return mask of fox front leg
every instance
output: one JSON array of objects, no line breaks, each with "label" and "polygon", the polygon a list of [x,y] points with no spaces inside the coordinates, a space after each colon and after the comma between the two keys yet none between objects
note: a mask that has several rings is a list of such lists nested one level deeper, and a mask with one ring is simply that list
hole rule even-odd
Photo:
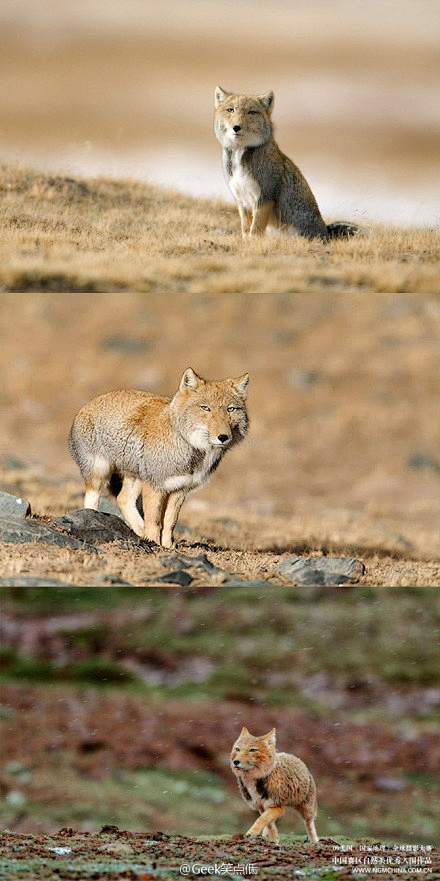
[{"label": "fox front leg", "polygon": [[279,843],[279,840],[277,828],[275,822],[272,822],[264,828],[262,834],[263,838],[272,843],[277,844]]},{"label": "fox front leg", "polygon": [[142,496],[144,515],[144,521],[143,538],[159,545],[161,544],[162,526],[165,507],[167,499],[167,494],[150,486],[147,482],[144,482],[142,489]]},{"label": "fox front leg", "polygon": [[250,234],[253,218],[251,211],[247,209],[238,201],[238,208],[240,216],[242,235],[244,239]]},{"label": "fox front leg", "polygon": [[264,828],[275,822],[278,818],[282,816],[285,811],[285,807],[270,807],[261,814],[247,832],[246,837],[254,837],[259,835]]},{"label": "fox front leg", "polygon": [[265,233],[267,225],[272,218],[273,212],[274,204],[272,201],[258,205],[254,213],[249,235],[261,235]]},{"label": "fox front leg", "polygon": [[178,490],[170,494],[166,503],[164,511],[161,543],[163,547],[172,548],[173,546],[173,531],[177,521],[181,508],[186,496],[186,491]]}]

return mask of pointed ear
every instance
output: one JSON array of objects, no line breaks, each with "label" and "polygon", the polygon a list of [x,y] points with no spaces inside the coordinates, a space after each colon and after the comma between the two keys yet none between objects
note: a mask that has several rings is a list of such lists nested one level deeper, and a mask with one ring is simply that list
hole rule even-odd
[{"label": "pointed ear", "polygon": [[197,375],[193,369],[189,366],[184,372],[181,379],[180,386],[180,390],[183,391],[189,389],[193,389],[197,388],[199,384],[204,383],[204,381],[201,377]]},{"label": "pointed ear", "polygon": [[244,736],[248,736],[249,734],[249,732],[247,728],[245,727],[243,727],[241,732],[240,733],[240,737]]},{"label": "pointed ear", "polygon": [[232,380],[233,385],[235,389],[241,397],[245,400],[247,396],[248,387],[249,381],[249,374],[247,373],[236,379]]},{"label": "pointed ear", "polygon": [[268,734],[264,736],[264,738],[269,744],[274,745],[276,744],[276,730],[274,727]]},{"label": "pointed ear", "polygon": [[216,86],[215,93],[215,108],[217,108],[227,96],[229,93],[225,92],[220,86]]},{"label": "pointed ear", "polygon": [[264,107],[269,114],[272,112],[274,104],[274,95],[273,91],[270,91],[265,94],[258,96],[258,100],[262,103]]}]

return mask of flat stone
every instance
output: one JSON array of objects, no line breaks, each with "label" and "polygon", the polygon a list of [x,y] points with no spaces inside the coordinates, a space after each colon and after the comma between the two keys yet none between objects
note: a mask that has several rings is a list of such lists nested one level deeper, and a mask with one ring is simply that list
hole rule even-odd
[{"label": "flat stone", "polygon": [[167,573],[166,575],[158,577],[151,579],[152,584],[177,584],[181,586],[189,586],[194,580],[191,575],[183,570],[184,569],[180,569],[175,571]]},{"label": "flat stone", "polygon": [[17,575],[18,576],[12,576],[0,578],[0,586],[6,586],[23,587],[30,586],[34,587],[38,586],[47,587],[51,586],[64,587],[76,587],[71,583],[61,582],[61,581],[49,578]]},{"label": "flat stone", "polygon": [[29,501],[6,492],[0,492],[0,516],[4,516],[11,515],[15,517],[20,517],[24,518],[31,515],[31,507]]},{"label": "flat stone", "polygon": [[192,567],[197,568],[201,568],[206,572],[211,573],[214,571],[221,571],[209,561],[206,554],[201,554],[194,557],[186,556],[178,554],[174,554],[161,558],[160,562],[166,567],[171,566],[180,566],[180,568],[184,569]]},{"label": "flat stone", "polygon": [[331,586],[337,586],[345,584],[355,584],[365,572],[365,565],[360,561],[354,558],[316,557],[302,557],[292,556],[285,559],[277,566],[275,571],[287,576],[293,585],[307,585],[314,586],[318,585]]},{"label": "flat stone", "polygon": [[16,517],[10,516],[0,516],[0,540],[9,543],[17,544],[37,542],[41,544],[54,545],[74,549],[81,549],[96,553],[96,549],[84,542],[68,536],[61,533],[51,526],[29,518]]},{"label": "flat stone", "polygon": [[258,579],[254,579],[247,581],[240,578],[235,578],[226,572],[224,574],[229,577],[223,582],[222,587],[270,587],[274,589],[275,585],[265,580]]},{"label": "flat stone", "polygon": [[53,522],[56,526],[76,538],[95,544],[117,541],[122,539],[142,548],[146,552],[152,552],[151,543],[139,538],[119,517],[90,509],[80,509],[62,516]]}]

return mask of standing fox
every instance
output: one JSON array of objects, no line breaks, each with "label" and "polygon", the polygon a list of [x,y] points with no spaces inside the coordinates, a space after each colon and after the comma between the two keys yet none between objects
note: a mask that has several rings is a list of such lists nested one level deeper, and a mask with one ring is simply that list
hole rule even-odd
[{"label": "standing fox", "polygon": [[299,169],[279,148],[274,139],[271,117],[274,103],[274,95],[272,91],[260,96],[246,96],[230,93],[217,86],[215,92],[215,134],[223,148],[223,164],[226,180],[238,205],[243,237],[264,233],[267,227],[284,228],[287,232],[300,234],[308,238],[318,237],[324,240],[352,235],[360,231],[357,226],[342,222],[327,225],[323,219],[311,190]]},{"label": "standing fox", "polygon": [[[86,485],[84,507],[97,510],[101,494],[117,495],[117,502],[126,521],[136,534],[166,548],[173,545],[173,532],[182,505],[188,493],[207,482],[218,466],[226,451],[244,438],[249,427],[245,402],[247,394],[249,375],[245,374],[237,379],[206,381],[189,368],[184,371],[177,393],[172,399],[141,391],[127,390],[110,392],[96,397],[83,407],[74,419],[69,438],[70,451],[80,470]],[[145,519],[140,516],[136,503],[141,492]]]},{"label": "standing fox", "polygon": [[233,747],[231,755],[231,768],[236,776],[241,795],[250,807],[259,811],[260,815],[247,832],[247,836],[253,837],[260,834],[270,842],[278,843],[278,834],[275,821],[285,812],[287,806],[294,807],[304,820],[307,832],[311,843],[316,844],[319,840],[314,823],[317,813],[316,787],[312,776],[305,764],[294,755],[276,751],[276,730],[272,729],[269,733],[263,736],[252,736],[244,726]]}]

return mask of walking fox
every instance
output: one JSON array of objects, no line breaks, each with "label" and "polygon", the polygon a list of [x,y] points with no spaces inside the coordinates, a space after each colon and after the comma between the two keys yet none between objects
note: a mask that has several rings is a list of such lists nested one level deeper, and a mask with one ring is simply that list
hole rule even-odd
[{"label": "walking fox", "polygon": [[[128,525],[140,536],[166,548],[173,545],[173,531],[186,495],[207,482],[218,466],[225,453],[245,437],[249,423],[245,404],[249,379],[248,374],[219,381],[206,381],[189,368],[184,371],[178,390],[172,399],[141,391],[131,390],[113,391],[96,397],[83,407],[74,419],[69,438],[70,451],[80,470],[86,485],[84,508],[98,509],[100,495],[117,495],[117,503]],[[144,519],[139,513],[136,503],[140,492],[142,496]]]},{"label": "walking fox", "polygon": [[274,139],[271,117],[274,103],[273,91],[257,96],[244,96],[228,92],[217,86],[215,90],[215,134],[223,148],[223,164],[226,180],[237,203],[244,237],[264,233],[267,227],[283,228],[289,232],[296,232],[308,238],[319,237],[324,240],[356,234],[360,230],[357,226],[344,222],[338,222],[327,225],[323,219],[309,185],[296,165],[282,153]]},{"label": "walking fox", "polygon": [[243,798],[250,807],[259,811],[260,815],[245,835],[252,837],[260,834],[270,842],[278,843],[277,819],[282,816],[288,806],[293,807],[303,818],[310,841],[315,845],[319,840],[314,823],[317,813],[316,787],[312,775],[304,763],[294,755],[276,751],[276,732],[275,728],[263,736],[252,736],[244,726],[232,749],[231,758],[231,768],[236,776],[239,789]]}]

